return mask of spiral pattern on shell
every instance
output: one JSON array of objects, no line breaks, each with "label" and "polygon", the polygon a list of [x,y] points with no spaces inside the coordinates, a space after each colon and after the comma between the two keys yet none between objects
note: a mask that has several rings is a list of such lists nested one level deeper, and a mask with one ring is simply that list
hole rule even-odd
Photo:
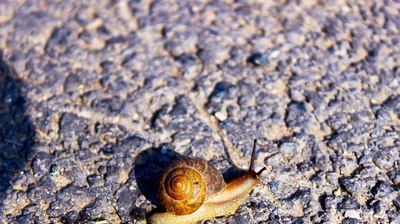
[{"label": "spiral pattern on shell", "polygon": [[206,187],[205,183],[201,174],[194,169],[186,167],[178,167],[171,170],[164,175],[163,174],[159,191],[159,195],[160,201],[167,211],[178,215],[185,214],[189,214],[193,212],[199,208],[203,203],[205,199],[206,195]]},{"label": "spiral pattern on shell", "polygon": [[169,173],[166,179],[167,181],[164,183],[167,194],[172,198],[176,200],[182,200],[187,198],[191,196],[193,185],[191,180],[190,177],[184,174],[178,174],[181,172],[178,170],[174,170],[173,172]]}]

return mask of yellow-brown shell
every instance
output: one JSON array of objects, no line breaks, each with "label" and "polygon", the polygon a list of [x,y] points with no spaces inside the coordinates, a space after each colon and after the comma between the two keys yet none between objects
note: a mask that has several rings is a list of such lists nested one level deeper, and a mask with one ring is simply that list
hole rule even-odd
[{"label": "yellow-brown shell", "polygon": [[222,191],[226,186],[222,176],[216,169],[205,161],[200,159],[190,158],[187,157],[169,165],[163,173],[160,179],[158,197],[162,206],[163,206],[166,211],[177,215],[190,214],[197,210],[204,202],[208,198]]}]

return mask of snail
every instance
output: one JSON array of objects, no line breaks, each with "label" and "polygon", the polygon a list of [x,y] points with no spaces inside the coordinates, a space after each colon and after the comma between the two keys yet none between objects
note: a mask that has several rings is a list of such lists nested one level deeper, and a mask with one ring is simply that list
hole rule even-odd
[{"label": "snail", "polygon": [[157,213],[153,214],[149,219],[150,224],[165,224],[194,223],[206,219],[234,214],[238,208],[246,199],[254,187],[260,183],[260,175],[266,168],[264,167],[256,173],[254,170],[254,164],[256,144],[257,140],[255,138],[253,146],[252,154],[249,167],[245,174],[227,183],[226,184],[221,174],[218,170],[205,161],[200,159],[187,157],[170,164],[161,175],[158,193],[158,198],[165,212]]}]

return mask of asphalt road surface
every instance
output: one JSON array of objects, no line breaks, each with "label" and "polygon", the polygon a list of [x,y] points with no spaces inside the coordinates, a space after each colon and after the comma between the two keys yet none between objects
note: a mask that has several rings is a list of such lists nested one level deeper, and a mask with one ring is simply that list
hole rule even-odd
[{"label": "asphalt road surface", "polygon": [[181,155],[197,157],[207,160],[229,179],[238,175],[249,163],[253,138],[257,138],[260,144],[256,152],[256,168],[267,167],[261,181],[235,215],[209,220],[205,223],[344,223],[400,223],[400,2],[395,0],[379,1],[310,0],[288,1],[149,1],[141,0],[78,1],[0,0],[0,223],[86,223],[94,221],[106,221],[112,223],[146,223],[146,218],[158,204],[156,196],[157,177],[168,163]]}]

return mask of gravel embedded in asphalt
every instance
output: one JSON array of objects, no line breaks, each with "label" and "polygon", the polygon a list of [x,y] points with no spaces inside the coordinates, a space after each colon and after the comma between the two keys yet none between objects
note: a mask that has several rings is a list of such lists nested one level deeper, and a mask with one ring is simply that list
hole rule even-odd
[{"label": "gravel embedded in asphalt", "polygon": [[253,1],[140,1],[62,1],[4,0],[0,5],[0,223],[83,223],[106,220],[112,223],[146,223],[146,218],[158,204],[156,196],[156,178],[166,165],[181,155],[198,157],[209,161],[229,179],[238,174],[237,168],[245,169],[251,154],[252,139],[257,138],[260,144],[256,152],[256,170],[266,165],[267,171],[262,176],[263,184],[256,187],[247,201],[234,215],[209,220],[205,223],[400,223],[400,3],[396,1]]}]

